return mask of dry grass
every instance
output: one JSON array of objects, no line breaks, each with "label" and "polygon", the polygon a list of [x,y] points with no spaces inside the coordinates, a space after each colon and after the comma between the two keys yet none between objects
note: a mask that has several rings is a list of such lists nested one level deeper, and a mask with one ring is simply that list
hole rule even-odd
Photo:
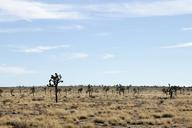
[{"label": "dry grass", "polygon": [[120,96],[109,92],[108,96],[104,96],[103,92],[97,93],[93,93],[94,97],[90,98],[84,93],[79,96],[79,95],[72,92],[66,96],[63,91],[59,97],[59,103],[54,103],[54,95],[50,96],[49,92],[45,95],[43,91],[38,91],[34,97],[26,92],[20,95],[16,89],[14,92],[15,97],[11,96],[9,92],[5,90],[0,99],[0,128],[68,128],[99,128],[103,127],[126,128],[128,127],[133,128],[146,128],[150,127],[154,128],[185,127],[192,127],[192,98],[189,91],[187,95],[179,94],[176,99],[171,99],[167,98],[161,91],[155,90],[147,90],[142,92],[142,94],[136,95],[134,96],[132,92],[128,93],[126,92],[125,96]]}]

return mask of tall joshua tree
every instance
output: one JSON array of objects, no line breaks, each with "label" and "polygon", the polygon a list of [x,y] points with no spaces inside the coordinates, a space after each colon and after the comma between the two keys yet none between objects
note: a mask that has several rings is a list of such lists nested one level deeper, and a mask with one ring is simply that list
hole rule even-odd
[{"label": "tall joshua tree", "polygon": [[64,82],[60,79],[62,79],[62,76],[59,74],[55,73],[55,75],[51,75],[51,77],[49,81],[49,84],[46,86],[51,87],[55,87],[55,100],[57,104],[58,101],[58,94],[57,96],[58,90],[58,84]]}]

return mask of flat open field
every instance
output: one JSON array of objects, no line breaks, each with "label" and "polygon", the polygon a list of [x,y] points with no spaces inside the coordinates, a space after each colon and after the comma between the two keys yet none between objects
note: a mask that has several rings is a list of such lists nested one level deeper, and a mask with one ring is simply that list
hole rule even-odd
[{"label": "flat open field", "polygon": [[181,94],[178,92],[177,98],[171,99],[162,93],[161,89],[149,88],[142,91],[138,94],[134,95],[132,90],[128,93],[127,89],[124,96],[114,93],[110,90],[106,96],[105,92],[100,87],[97,93],[93,91],[93,97],[89,97],[85,92],[85,88],[81,94],[77,93],[78,86],[66,95],[66,93],[62,91],[61,94],[58,94],[59,98],[59,102],[55,104],[54,95],[54,91],[50,92],[48,89],[46,93],[41,89],[37,89],[34,96],[31,94],[29,95],[31,89],[22,90],[20,95],[18,88],[14,90],[13,94],[16,96],[10,96],[9,88],[3,89],[2,97],[0,97],[0,128],[77,128],[129,128],[167,128],[171,127],[186,128],[192,127],[192,96],[191,92],[185,92],[185,94]]}]

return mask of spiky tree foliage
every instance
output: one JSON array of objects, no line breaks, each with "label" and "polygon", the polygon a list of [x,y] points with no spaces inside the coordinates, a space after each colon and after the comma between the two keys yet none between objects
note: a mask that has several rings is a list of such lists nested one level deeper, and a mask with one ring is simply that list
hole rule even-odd
[{"label": "spiky tree foliage", "polygon": [[48,87],[55,87],[55,98],[56,104],[58,101],[58,94],[57,96],[58,90],[58,84],[64,82],[60,79],[62,79],[62,76],[59,74],[55,73],[55,75],[51,75],[51,77],[49,81]]}]

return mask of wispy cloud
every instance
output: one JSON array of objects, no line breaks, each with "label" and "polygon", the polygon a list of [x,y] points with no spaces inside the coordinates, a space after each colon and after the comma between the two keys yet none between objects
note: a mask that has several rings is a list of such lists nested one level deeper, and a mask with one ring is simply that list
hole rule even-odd
[{"label": "wispy cloud", "polygon": [[[84,52],[64,52],[66,53],[58,54],[52,54],[50,57],[55,61],[63,62],[68,61],[76,61],[77,59],[77,61],[81,60],[85,60],[89,58],[89,54]],[[59,60],[57,59],[60,58]]]},{"label": "wispy cloud", "polygon": [[65,26],[60,26],[56,27],[56,29],[65,30],[80,30],[84,29],[84,26],[80,25],[63,25]]},{"label": "wispy cloud", "polygon": [[102,57],[103,60],[106,60],[115,58],[115,55],[110,53],[105,53]]},{"label": "wispy cloud", "polygon": [[181,29],[183,30],[181,31],[192,31],[192,27],[185,27]]},{"label": "wispy cloud", "polygon": [[50,4],[43,2],[28,0],[0,0],[0,16],[2,21],[7,19],[10,20],[25,20],[29,21],[39,19],[82,19],[83,17],[79,12],[75,11],[71,5],[63,4]]},{"label": "wispy cloud", "polygon": [[192,46],[192,42],[187,42],[189,43],[185,43],[172,45],[161,47],[162,48],[191,48]]},{"label": "wispy cloud", "polygon": [[159,1],[145,2],[142,1],[121,3],[111,3],[100,5],[89,5],[87,8],[93,12],[97,13],[97,15],[100,15],[110,17],[140,17],[159,16],[170,16],[179,15],[192,14],[192,7],[190,6],[192,3],[192,1],[190,0],[168,0],[164,1],[160,0]]},{"label": "wispy cloud", "polygon": [[51,46],[43,46],[29,47],[19,47],[15,48],[16,51],[26,53],[41,53],[46,52],[52,50],[54,50],[64,48],[68,48],[71,46],[69,45],[53,45]]},{"label": "wispy cloud", "polygon": [[110,2],[98,4],[67,4],[61,3],[63,4],[55,3],[49,3],[31,0],[0,0],[0,19],[1,21],[20,20],[26,20],[28,21],[42,19],[54,19],[58,20],[63,19],[71,20],[96,18],[113,17],[117,18],[126,17],[139,17],[162,16],[170,16],[181,15],[192,14],[192,0],[165,0],[151,1],[145,2],[147,1],[118,2]]},{"label": "wispy cloud", "polygon": [[21,67],[14,66],[0,65],[0,75],[24,75],[38,73],[35,71],[29,70],[25,68]]},{"label": "wispy cloud", "polygon": [[0,32],[1,33],[12,33],[25,32],[40,32],[45,30],[42,28],[4,28],[2,29],[1,27]]},{"label": "wispy cloud", "polygon": [[20,27],[14,28],[0,28],[0,33],[16,33],[31,32],[39,32],[48,31],[63,30],[80,30],[84,29],[84,26],[82,25],[77,25],[73,24],[75,25],[65,25],[61,26],[45,27],[22,27],[18,28]]},{"label": "wispy cloud", "polygon": [[29,53],[41,53],[52,50],[57,49],[63,48],[67,48],[70,46],[68,45],[57,45],[53,46],[40,46],[32,48],[30,48],[22,49],[21,52],[24,51],[22,52]]}]

